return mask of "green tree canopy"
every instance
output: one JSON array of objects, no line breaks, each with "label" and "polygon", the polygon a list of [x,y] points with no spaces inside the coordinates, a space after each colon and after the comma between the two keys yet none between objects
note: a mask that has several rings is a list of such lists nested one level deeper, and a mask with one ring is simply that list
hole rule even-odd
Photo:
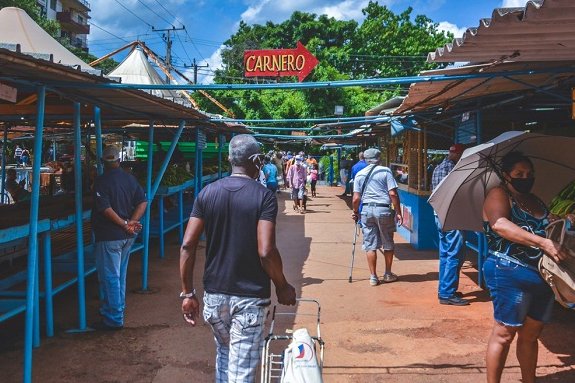
[{"label": "green tree canopy", "polygon": [[[245,50],[295,48],[297,41],[301,41],[319,60],[319,64],[306,80],[311,81],[327,81],[416,75],[422,70],[432,68],[435,64],[426,63],[426,54],[449,41],[453,37],[438,30],[438,24],[423,15],[412,16],[412,7],[399,14],[394,14],[390,9],[372,1],[362,11],[365,17],[363,22],[337,20],[332,17],[295,11],[288,20],[278,24],[268,22],[264,25],[251,25],[241,22],[237,32],[226,41],[222,53],[223,68],[216,71],[214,82],[219,83],[244,82],[243,54]],[[218,92],[214,95],[240,118],[296,118],[333,116],[335,105],[343,105],[346,115],[357,116],[376,105],[408,89],[399,87],[316,89],[305,90]],[[221,112],[206,100],[200,100],[203,108],[214,113]],[[256,79],[260,81],[298,81],[294,76],[274,79]]]}]

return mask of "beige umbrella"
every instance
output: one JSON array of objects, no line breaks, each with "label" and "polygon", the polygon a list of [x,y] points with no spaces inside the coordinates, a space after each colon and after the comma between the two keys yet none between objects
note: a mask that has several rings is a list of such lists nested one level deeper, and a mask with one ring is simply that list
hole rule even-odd
[{"label": "beige umbrella", "polygon": [[500,172],[500,159],[510,151],[520,151],[531,159],[534,165],[536,181],[532,192],[540,198],[547,204],[568,184],[575,179],[575,137],[553,136],[516,131],[508,131],[490,141],[465,150],[461,158],[449,175],[444,178],[430,197],[429,201],[437,214],[444,230],[459,229],[463,230],[482,231],[482,209],[484,200],[487,193],[491,188],[501,183]]}]

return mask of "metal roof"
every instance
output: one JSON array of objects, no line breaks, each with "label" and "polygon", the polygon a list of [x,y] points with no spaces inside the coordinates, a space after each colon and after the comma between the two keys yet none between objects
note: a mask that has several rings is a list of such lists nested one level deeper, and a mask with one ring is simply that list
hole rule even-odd
[{"label": "metal roof", "polygon": [[440,107],[445,110],[457,104],[482,97],[494,96],[498,95],[511,98],[515,92],[532,93],[536,92],[535,88],[546,89],[551,89],[572,83],[575,76],[575,62],[568,66],[563,63],[506,63],[495,65],[477,65],[423,72],[422,75],[443,74],[447,76],[465,74],[514,71],[531,69],[535,70],[547,68],[550,72],[544,73],[519,75],[504,77],[467,79],[463,80],[441,81],[411,84],[408,96],[397,110],[393,114],[400,114],[420,112],[432,108]]},{"label": "metal roof", "polygon": [[481,19],[478,28],[468,28],[461,38],[454,39],[452,43],[447,44],[428,54],[428,62],[460,62],[483,63],[498,61],[575,61],[575,0],[532,0],[527,2],[524,8],[499,8],[494,10],[490,19]]},{"label": "metal roof", "polygon": [[166,123],[186,120],[188,126],[201,126],[208,129],[227,131],[229,127],[222,123],[209,121],[209,116],[195,109],[181,105],[156,97],[137,89],[104,89],[84,87],[59,88],[59,84],[75,83],[96,84],[114,83],[110,79],[17,52],[0,48],[0,83],[17,88],[17,103],[0,100],[0,120],[7,121],[31,118],[37,114],[35,101],[36,85],[47,84],[47,91],[45,117],[46,121],[70,121],[73,111],[73,102],[80,102],[82,117],[93,116],[95,106],[100,107],[103,119],[107,125],[117,122],[120,126],[128,122],[146,122],[150,120]]}]

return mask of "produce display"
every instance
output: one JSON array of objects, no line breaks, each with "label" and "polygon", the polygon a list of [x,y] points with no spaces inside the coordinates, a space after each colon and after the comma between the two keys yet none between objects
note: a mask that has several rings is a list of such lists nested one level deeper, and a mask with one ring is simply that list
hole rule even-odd
[{"label": "produce display", "polygon": [[549,206],[550,212],[558,216],[562,217],[575,212],[575,181],[573,181],[559,193],[559,195],[553,199]]},{"label": "produce display", "polygon": [[[188,181],[194,177],[193,173],[189,172],[182,166],[170,164],[166,170],[162,179],[160,185],[169,187],[174,186],[180,185]],[[135,175],[141,185],[144,186],[146,185],[147,177],[146,172],[139,172]],[[155,180],[160,169],[154,169],[153,174],[152,180]]]}]

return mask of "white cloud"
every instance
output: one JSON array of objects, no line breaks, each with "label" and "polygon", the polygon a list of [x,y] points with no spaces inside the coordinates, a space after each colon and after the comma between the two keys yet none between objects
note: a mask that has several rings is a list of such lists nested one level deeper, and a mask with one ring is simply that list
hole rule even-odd
[{"label": "white cloud", "polygon": [[439,23],[438,28],[440,30],[453,33],[454,37],[458,38],[462,37],[465,32],[467,28],[465,27],[459,27],[456,25],[452,23],[445,21],[443,21]]},{"label": "white cloud", "polygon": [[[206,61],[209,67],[207,68],[210,73],[214,73],[216,69],[221,69],[223,63],[221,55],[222,49],[225,47],[220,46]],[[198,84],[209,84],[213,83],[214,74],[207,75],[203,75],[199,74],[198,77]],[[188,70],[185,75],[189,78],[193,78],[193,70]]]},{"label": "white cloud", "polygon": [[[361,10],[368,5],[369,0],[301,0],[283,1],[261,0],[253,0],[247,10],[242,13],[241,19],[248,24],[262,24],[268,21],[276,22],[280,22],[289,18],[294,11],[298,10],[303,12],[312,13],[319,15],[324,14],[339,20],[361,20],[363,17]],[[379,1],[380,5],[391,5],[398,0],[383,0]]]},{"label": "white cloud", "polygon": [[502,5],[501,7],[505,8],[514,7],[525,7],[526,4],[528,0],[503,0]]}]

